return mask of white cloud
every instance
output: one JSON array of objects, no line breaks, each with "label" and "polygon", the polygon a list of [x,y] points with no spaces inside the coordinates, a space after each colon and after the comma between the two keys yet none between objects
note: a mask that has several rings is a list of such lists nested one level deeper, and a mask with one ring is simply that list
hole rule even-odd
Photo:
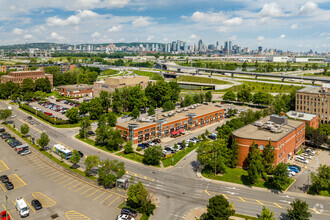
[{"label": "white cloud", "polygon": [[259,14],[264,17],[279,17],[283,15],[282,11],[278,4],[274,2],[267,4],[265,4]]},{"label": "white cloud", "polygon": [[205,12],[195,11],[191,17],[191,19],[195,22],[200,23],[204,22],[217,23],[224,21],[226,16],[225,16],[223,12],[221,11],[217,13],[210,12],[204,13]]},{"label": "white cloud", "polygon": [[28,34],[26,35],[24,35],[24,39],[28,40],[33,38],[33,36]]},{"label": "white cloud", "polygon": [[228,19],[223,22],[224,24],[229,25],[238,25],[242,23],[243,21],[244,20],[240,17],[233,17],[235,18]]},{"label": "white cloud", "polygon": [[22,34],[24,30],[19,28],[14,28],[12,31],[13,34],[16,35],[22,35]]},{"label": "white cloud", "polygon": [[295,24],[291,25],[290,29],[294,30],[298,29],[298,24]]},{"label": "white cloud", "polygon": [[151,41],[155,38],[153,37],[155,36],[151,35],[147,37],[147,41]]},{"label": "white cloud", "polygon": [[40,34],[45,31],[46,31],[46,28],[45,27],[41,25],[42,26],[39,26],[34,29],[31,30],[34,32]]},{"label": "white cloud", "polygon": [[143,17],[141,16],[139,17],[132,22],[132,25],[136,27],[143,27],[148,26],[153,23],[150,20],[152,19],[149,17]]},{"label": "white cloud", "polygon": [[193,40],[197,40],[199,37],[197,35],[193,34],[192,33],[189,37],[189,39]]},{"label": "white cloud", "polygon": [[284,35],[283,33],[282,36],[281,34],[279,38],[282,39],[286,37],[285,33]]},{"label": "white cloud", "polygon": [[102,35],[98,32],[94,32],[91,36],[93,38],[97,38],[101,36]]},{"label": "white cloud", "polygon": [[66,19],[62,19],[57,17],[57,16],[47,18],[47,20],[46,21],[48,26],[62,26],[77,25],[79,24],[82,18],[90,17],[94,17],[98,15],[98,14],[92,11],[88,10],[78,10],[76,14],[77,15],[72,15]]},{"label": "white cloud", "polygon": [[227,32],[228,30],[229,29],[225,26],[219,26],[221,27],[217,27],[216,30],[218,32]]},{"label": "white cloud", "polygon": [[307,2],[306,4],[302,6],[299,10],[299,13],[297,14],[302,15],[309,15],[318,9],[318,7],[316,3],[312,2]]},{"label": "white cloud", "polygon": [[262,36],[258,36],[257,39],[259,41],[263,41],[264,39],[264,37]]},{"label": "white cloud", "polygon": [[107,6],[112,8],[114,7],[118,7],[120,8],[125,6],[129,4],[130,2],[130,0],[104,0],[104,1],[106,5]]},{"label": "white cloud", "polygon": [[75,4],[74,3],[74,7],[78,8],[82,8],[87,9],[95,8],[100,2],[99,0],[77,0]]},{"label": "white cloud", "polygon": [[230,37],[229,36],[229,40],[235,41],[236,39],[237,41],[237,37],[238,36],[234,35]]},{"label": "white cloud", "polygon": [[[121,8],[128,5],[130,2],[130,0],[75,0],[77,1],[73,4],[73,8],[76,9],[85,9],[102,8]],[[67,5],[66,7],[69,9],[71,7]]]},{"label": "white cloud", "polygon": [[59,33],[53,32],[52,32],[50,36],[50,39],[54,40],[59,41],[65,40],[64,36],[57,34]]},{"label": "white cloud", "polygon": [[108,29],[108,32],[117,32],[121,31],[122,27],[122,25],[116,25],[112,26],[112,27]]}]

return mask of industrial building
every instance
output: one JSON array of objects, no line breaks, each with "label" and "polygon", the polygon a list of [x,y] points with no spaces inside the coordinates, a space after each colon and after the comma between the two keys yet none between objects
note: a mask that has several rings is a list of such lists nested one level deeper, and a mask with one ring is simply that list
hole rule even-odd
[{"label": "industrial building", "polygon": [[248,154],[253,143],[257,144],[261,152],[270,141],[274,149],[275,156],[274,165],[276,165],[282,162],[287,162],[302,146],[305,140],[305,123],[302,121],[289,119],[285,116],[272,115],[263,118],[257,121],[253,124],[250,124],[243,127],[234,131],[232,135],[235,140],[236,140],[239,147],[239,159],[238,166],[245,167]]}]

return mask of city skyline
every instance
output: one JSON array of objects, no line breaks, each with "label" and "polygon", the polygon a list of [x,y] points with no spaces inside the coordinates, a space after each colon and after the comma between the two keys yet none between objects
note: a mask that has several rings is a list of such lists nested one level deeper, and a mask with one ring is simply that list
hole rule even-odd
[{"label": "city skyline", "polygon": [[79,0],[48,2],[37,0],[27,2],[20,0],[14,0],[11,6],[0,0],[1,4],[9,6],[0,8],[0,45],[6,45],[36,42],[50,42],[76,44],[85,44],[127,42],[151,42],[168,43],[180,39],[188,44],[197,44],[200,38],[207,44],[213,44],[218,41],[223,42],[229,40],[234,41],[238,44],[255,49],[259,46],[284,50],[301,51],[308,51],[312,49],[319,52],[329,52],[330,44],[329,22],[330,18],[330,1],[321,0],[309,1],[254,1],[246,0],[222,1],[208,0],[204,1],[194,0],[187,2],[136,0]]}]

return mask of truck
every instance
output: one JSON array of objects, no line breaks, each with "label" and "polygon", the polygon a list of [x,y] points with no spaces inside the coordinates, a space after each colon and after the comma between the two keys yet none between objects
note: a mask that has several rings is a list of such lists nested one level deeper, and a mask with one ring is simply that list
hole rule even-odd
[{"label": "truck", "polygon": [[29,215],[29,209],[25,201],[22,197],[18,197],[20,198],[17,198],[15,202],[16,208],[19,213],[19,214],[21,217],[25,217]]}]

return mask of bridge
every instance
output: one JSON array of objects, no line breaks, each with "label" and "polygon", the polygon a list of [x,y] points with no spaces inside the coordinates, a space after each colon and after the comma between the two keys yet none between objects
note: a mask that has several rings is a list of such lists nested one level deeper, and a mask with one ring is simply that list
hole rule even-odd
[{"label": "bridge", "polygon": [[228,70],[214,69],[206,68],[190,67],[171,64],[164,63],[160,62],[156,62],[155,67],[164,70],[168,70],[169,68],[174,69],[179,73],[184,70],[188,71],[191,73],[200,74],[201,71],[205,72],[209,72],[212,76],[213,73],[218,73],[223,75],[227,73],[232,75],[230,77],[234,77],[235,74],[248,75],[254,76],[256,80],[257,80],[259,76],[262,77],[266,77],[281,78],[283,82],[285,79],[289,79],[306,80],[311,81],[313,85],[316,81],[327,83],[330,83],[330,77],[316,77],[304,76],[306,77],[277,74],[265,73],[254,72],[242,71]]}]

